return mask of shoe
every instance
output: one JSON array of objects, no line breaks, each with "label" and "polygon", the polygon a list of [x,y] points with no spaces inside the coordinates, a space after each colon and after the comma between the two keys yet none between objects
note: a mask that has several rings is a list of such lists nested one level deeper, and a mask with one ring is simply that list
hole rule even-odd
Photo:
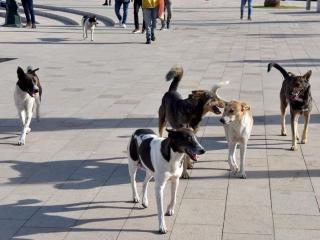
[{"label": "shoe", "polygon": [[151,44],[151,40],[149,39],[147,39],[146,44]]},{"label": "shoe", "polygon": [[122,27],[122,22],[123,21],[119,20],[118,25],[120,27]]},{"label": "shoe", "polygon": [[108,3],[106,2],[103,4],[101,5],[105,6],[108,6]]},{"label": "shoe", "polygon": [[122,24],[121,26],[122,28],[126,28],[126,24]]},{"label": "shoe", "polygon": [[25,28],[31,28],[32,24],[31,26],[31,23],[27,23],[24,27]]},{"label": "shoe", "polygon": [[134,29],[132,32],[133,34],[140,33],[140,30],[138,29]]},{"label": "shoe", "polygon": [[243,19],[243,15],[241,13],[240,19],[242,20]]},{"label": "shoe", "polygon": [[156,39],[154,35],[152,36],[151,37],[152,42],[153,41],[157,40]]},{"label": "shoe", "polygon": [[248,16],[248,20],[251,21],[252,20],[250,16]]},{"label": "shoe", "polygon": [[165,26],[166,25],[162,25],[160,29],[160,31],[162,31],[167,30]]},{"label": "shoe", "polygon": [[170,29],[170,22],[167,22],[167,29]]},{"label": "shoe", "polygon": [[141,34],[144,34],[145,32],[145,28],[142,28]]},{"label": "shoe", "polygon": [[36,29],[36,25],[34,24],[32,24],[31,28],[34,29]]}]

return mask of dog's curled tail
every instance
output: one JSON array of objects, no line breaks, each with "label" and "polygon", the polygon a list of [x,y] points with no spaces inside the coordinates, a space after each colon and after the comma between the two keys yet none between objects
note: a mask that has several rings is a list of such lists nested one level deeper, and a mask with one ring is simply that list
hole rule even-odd
[{"label": "dog's curled tail", "polygon": [[289,75],[287,71],[278,64],[273,62],[268,64],[268,70],[266,71],[270,72],[271,68],[273,67],[280,71],[284,78],[284,79],[288,79],[289,77]]},{"label": "dog's curled tail", "polygon": [[173,79],[173,81],[170,86],[168,91],[176,91],[178,87],[180,81],[183,75],[183,68],[181,66],[177,65],[173,67],[172,67],[170,71],[167,73],[166,77],[166,81],[169,81]]},{"label": "dog's curled tail", "polygon": [[225,100],[223,100],[218,96],[217,91],[218,89],[224,86],[229,84],[231,82],[227,81],[220,81],[220,82],[215,84],[212,88],[211,91],[214,96],[219,99],[223,101]]}]

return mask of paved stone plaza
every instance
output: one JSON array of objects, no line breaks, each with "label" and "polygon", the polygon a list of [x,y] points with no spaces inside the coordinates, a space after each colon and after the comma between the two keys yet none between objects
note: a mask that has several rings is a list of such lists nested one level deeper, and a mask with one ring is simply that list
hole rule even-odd
[{"label": "paved stone plaza", "polygon": [[[32,30],[0,27],[1,86],[0,91],[0,239],[31,240],[134,240],[138,239],[207,240],[320,240],[320,160],[319,156],[320,120],[320,14],[315,12],[315,2],[310,13],[304,10],[304,2],[284,1],[288,5],[301,6],[293,9],[253,9],[253,22],[239,21],[239,0],[174,0],[172,31],[156,32],[157,41],[150,46],[145,44],[145,35],[130,33],[133,29],[133,9],[130,5],[128,29],[111,27],[115,18],[113,8],[100,6],[104,0],[40,0],[36,2],[38,29]],[[227,99],[241,99],[251,104],[255,123],[248,151],[246,180],[236,178],[228,171],[226,143],[219,116],[209,115],[203,122],[199,135],[207,153],[194,165],[190,180],[181,180],[175,217],[166,217],[169,233],[159,236],[153,182],[149,191],[150,205],[146,210],[141,205],[131,203],[131,191],[127,170],[126,147],[130,135],[136,128],[147,127],[157,130],[157,111],[163,94],[169,86],[164,77],[170,66],[180,63],[186,72],[178,90],[185,96],[193,89],[208,89],[219,80],[230,81],[230,85],[220,90],[220,95]],[[276,69],[267,74],[267,63],[275,60],[294,73],[303,73],[312,68],[313,73],[311,79],[314,104],[310,125],[309,143],[299,146],[298,151],[289,151],[292,136],[280,137],[279,94],[282,77]],[[39,74],[43,87],[42,118],[40,122],[32,121],[32,133],[28,135],[26,145],[21,147],[17,146],[20,127],[13,99],[17,66],[25,67],[29,65],[40,68]],[[94,42],[83,41],[80,23],[81,11],[90,12],[105,16],[96,31]],[[64,7],[74,10],[67,12],[52,7]],[[253,5],[262,6],[263,0],[256,0]],[[169,190],[167,186],[165,199],[167,205]]]}]

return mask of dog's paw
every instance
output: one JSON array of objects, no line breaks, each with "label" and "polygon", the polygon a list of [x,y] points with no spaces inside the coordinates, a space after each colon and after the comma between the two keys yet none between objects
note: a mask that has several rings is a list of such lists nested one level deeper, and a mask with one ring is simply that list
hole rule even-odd
[{"label": "dog's paw", "polygon": [[18,145],[20,146],[25,145],[25,140],[21,139],[18,141]]},{"label": "dog's paw", "polygon": [[307,139],[302,139],[301,142],[301,144],[306,144],[307,143]]},{"label": "dog's paw", "polygon": [[144,200],[142,201],[142,205],[144,208],[148,208],[149,202],[148,204],[148,200]]},{"label": "dog's paw", "polygon": [[247,177],[245,172],[241,173],[239,175],[240,178],[244,179],[248,178]]},{"label": "dog's paw", "polygon": [[160,234],[166,234],[168,232],[166,227],[164,224],[160,226],[159,231]]},{"label": "dog's paw", "polygon": [[182,173],[181,178],[184,179],[189,179],[190,177],[187,171],[186,171]]},{"label": "dog's paw", "polygon": [[291,146],[290,150],[292,151],[296,151],[297,150],[297,146],[293,146],[295,145]]},{"label": "dog's paw", "polygon": [[133,203],[139,203],[140,201],[139,197],[134,197],[133,199]]},{"label": "dog's paw", "polygon": [[31,128],[30,127],[26,129],[28,130],[26,132],[27,134],[31,132]]},{"label": "dog's paw", "polygon": [[287,135],[286,131],[282,131],[281,134],[281,136],[287,136]]},{"label": "dog's paw", "polygon": [[174,209],[170,208],[169,208],[166,213],[165,215],[168,216],[173,216],[174,214]]}]

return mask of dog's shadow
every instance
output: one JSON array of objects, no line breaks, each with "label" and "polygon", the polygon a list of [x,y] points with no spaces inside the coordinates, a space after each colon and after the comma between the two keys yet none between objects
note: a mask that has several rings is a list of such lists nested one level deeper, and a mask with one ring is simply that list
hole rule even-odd
[{"label": "dog's shadow", "polygon": [[220,150],[228,148],[226,140],[224,136],[220,136],[218,137],[201,137],[200,140],[201,144],[207,152],[208,151]]}]

